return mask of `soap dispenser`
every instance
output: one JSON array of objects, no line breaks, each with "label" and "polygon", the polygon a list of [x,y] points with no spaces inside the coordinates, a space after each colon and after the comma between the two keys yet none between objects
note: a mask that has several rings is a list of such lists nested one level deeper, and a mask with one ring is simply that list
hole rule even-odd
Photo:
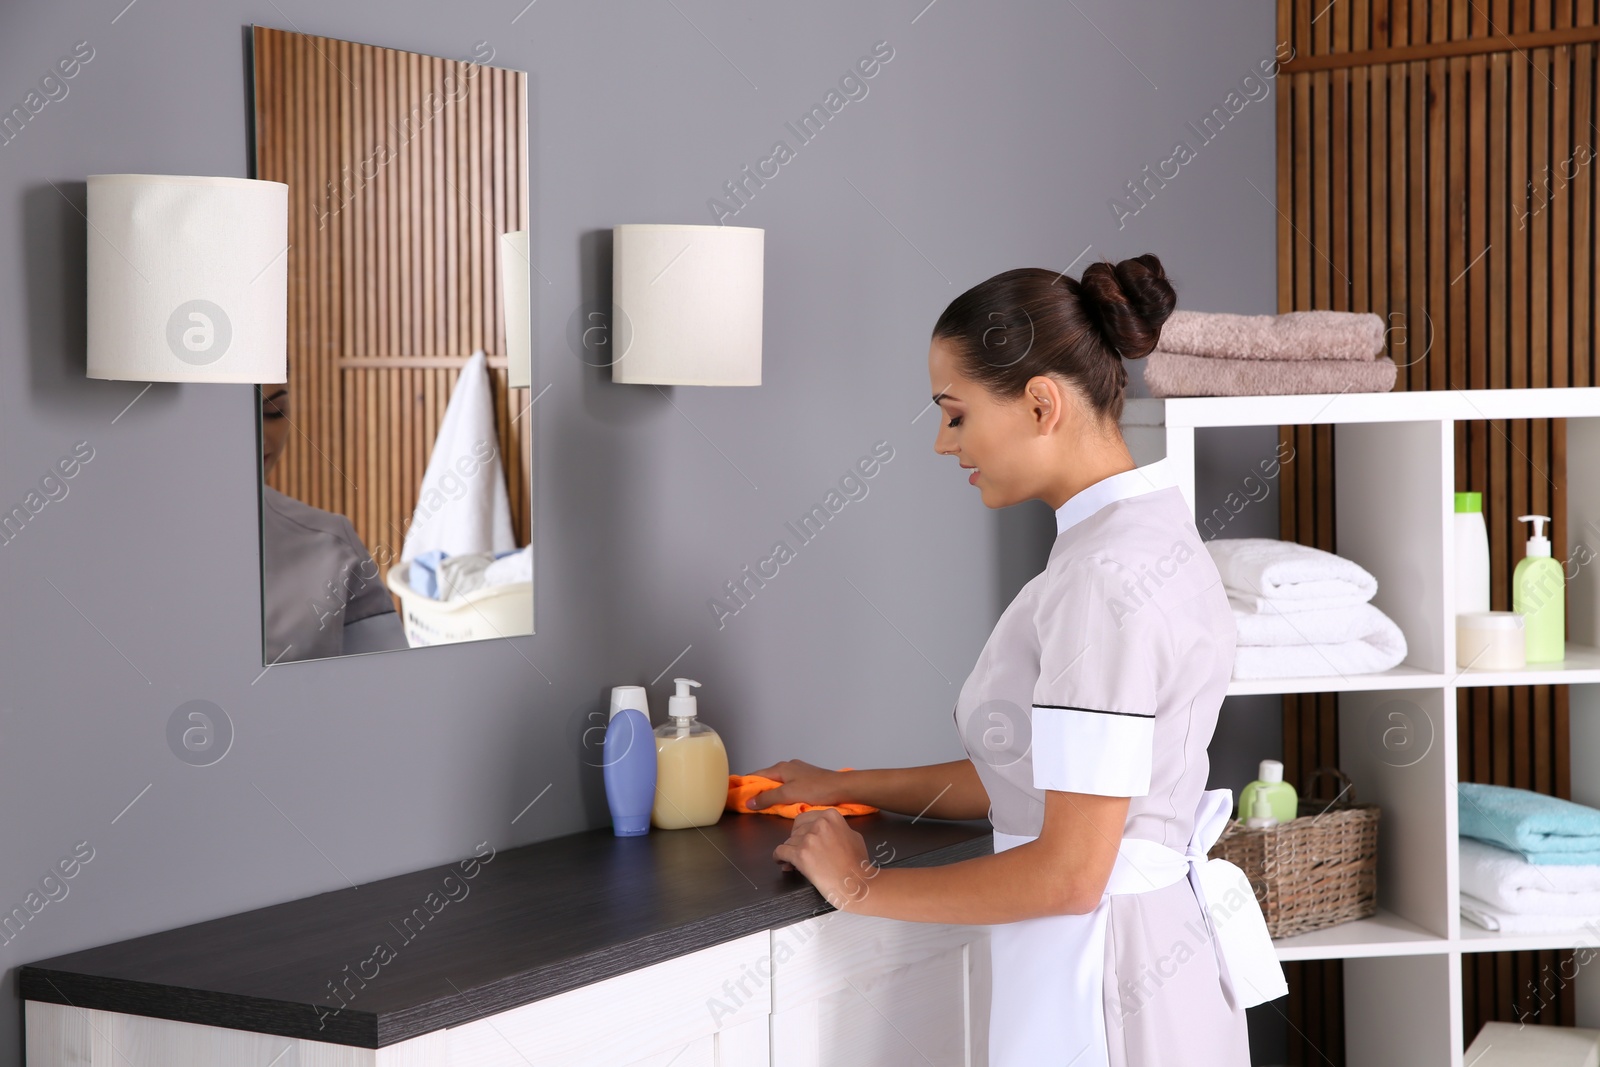
[{"label": "soap dispenser", "polygon": [[687,678],[675,678],[676,693],[668,701],[668,721],[654,731],[657,756],[657,783],[651,819],[655,828],[670,829],[713,825],[719,821],[727,805],[729,766],[724,745],[716,732],[697,720],[697,700],[689,687],[699,687],[701,683]]},{"label": "soap dispenser", "polygon": [[1534,531],[1527,542],[1525,557],[1516,565],[1513,577],[1513,610],[1524,616],[1527,664],[1556,662],[1564,659],[1564,591],[1565,577],[1562,565],[1552,558],[1550,541],[1544,534],[1544,524],[1550,521],[1547,515],[1523,515],[1518,521],[1532,522]]},{"label": "soap dispenser", "polygon": [[[1237,818],[1244,822],[1257,817],[1270,817],[1281,823],[1289,822],[1298,816],[1298,796],[1293,786],[1283,780],[1283,764],[1276,760],[1264,760],[1259,763],[1258,779],[1248,784],[1241,793]],[[1257,811],[1257,796],[1263,796],[1267,802],[1267,810],[1263,813]]]}]

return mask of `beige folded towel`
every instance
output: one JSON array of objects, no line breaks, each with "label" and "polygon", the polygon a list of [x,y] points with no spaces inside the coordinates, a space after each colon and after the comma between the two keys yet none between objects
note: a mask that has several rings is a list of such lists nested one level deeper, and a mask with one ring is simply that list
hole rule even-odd
[{"label": "beige folded towel", "polygon": [[1397,365],[1387,357],[1374,360],[1278,360],[1210,358],[1157,350],[1145,360],[1144,381],[1152,397],[1278,395],[1392,391],[1397,375]]},{"label": "beige folded towel", "polygon": [[1318,310],[1293,312],[1276,315],[1246,315],[1178,310],[1173,311],[1161,330],[1159,346],[1163,351],[1188,355],[1247,360],[1371,360],[1384,350],[1385,320],[1375,314]]}]

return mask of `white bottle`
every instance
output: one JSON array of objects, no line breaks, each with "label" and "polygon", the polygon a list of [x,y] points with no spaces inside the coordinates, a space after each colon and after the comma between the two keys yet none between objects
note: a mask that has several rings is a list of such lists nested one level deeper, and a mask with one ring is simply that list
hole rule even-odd
[{"label": "white bottle", "polygon": [[1254,794],[1254,800],[1251,814],[1246,821],[1246,827],[1250,829],[1269,829],[1279,825],[1279,821],[1274,815],[1266,791],[1259,791]]},{"label": "white bottle", "polygon": [[1488,539],[1482,511],[1482,494],[1478,492],[1456,492],[1454,512],[1456,609],[1457,614],[1488,612],[1490,608],[1490,571]]}]

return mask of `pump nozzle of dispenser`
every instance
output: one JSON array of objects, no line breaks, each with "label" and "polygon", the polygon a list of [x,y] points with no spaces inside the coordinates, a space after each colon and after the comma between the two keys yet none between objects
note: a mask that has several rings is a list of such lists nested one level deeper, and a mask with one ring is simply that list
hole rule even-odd
[{"label": "pump nozzle of dispenser", "polygon": [[1537,515],[1525,515],[1519,517],[1517,521],[1531,522],[1533,526],[1533,532],[1527,542],[1525,554],[1529,557],[1551,557],[1551,548],[1549,539],[1544,534],[1544,524],[1551,521],[1549,516]]},{"label": "pump nozzle of dispenser", "polygon": [[[702,684],[690,678],[674,678],[676,693],[668,699],[668,715],[675,720],[692,719],[697,715],[697,699],[691,691],[690,687],[698,687]],[[684,726],[682,721],[677,725]]]}]

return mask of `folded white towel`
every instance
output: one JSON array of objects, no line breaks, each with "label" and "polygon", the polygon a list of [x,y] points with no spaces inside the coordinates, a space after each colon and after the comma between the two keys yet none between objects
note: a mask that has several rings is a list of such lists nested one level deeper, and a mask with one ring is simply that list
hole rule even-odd
[{"label": "folded white towel", "polygon": [[1377,588],[1376,578],[1356,563],[1320,549],[1267,538],[1241,538],[1237,539],[1216,539],[1205,542],[1235,609],[1258,612],[1277,609],[1287,611],[1340,607],[1370,601]]},{"label": "folded white towel", "polygon": [[1600,935],[1600,917],[1591,913],[1587,916],[1573,916],[1512,913],[1463,892],[1460,895],[1459,907],[1461,915],[1484,929],[1505,933],[1558,933],[1585,930]]},{"label": "folded white towel", "polygon": [[[1332,644],[1371,639],[1375,635],[1386,635],[1396,625],[1370,602],[1317,610],[1282,610],[1283,602],[1273,601],[1260,613],[1234,608],[1238,646],[1270,646]],[[1393,636],[1384,639],[1392,643]],[[1403,645],[1403,636],[1397,639]]]},{"label": "folded white towel", "polygon": [[1600,922],[1600,865],[1532,864],[1515,852],[1469,838],[1459,838],[1460,884],[1462,892],[1487,905],[1514,914],[1590,917]]},{"label": "folded white towel", "polygon": [[1233,677],[1239,679],[1321,676],[1344,676],[1382,672],[1400,664],[1406,656],[1405,638],[1397,626],[1390,622],[1389,626],[1362,639],[1336,643],[1271,646],[1241,646],[1236,648]]}]

